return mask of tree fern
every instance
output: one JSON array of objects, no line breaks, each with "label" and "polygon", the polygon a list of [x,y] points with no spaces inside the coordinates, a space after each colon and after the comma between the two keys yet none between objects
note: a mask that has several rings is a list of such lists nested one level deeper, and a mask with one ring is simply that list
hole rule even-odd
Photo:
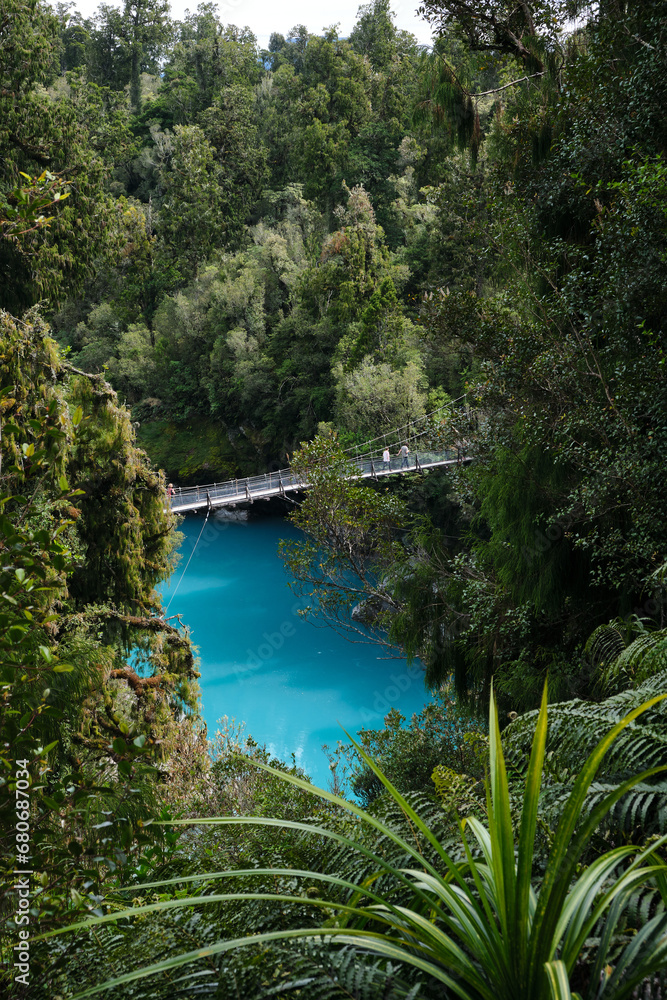
[{"label": "tree fern", "polygon": [[597,668],[602,669],[620,655],[634,639],[638,635],[647,633],[643,621],[637,616],[632,614],[628,619],[618,618],[595,629],[586,643],[585,652],[590,656],[593,663]]},{"label": "tree fern", "polygon": [[667,670],[667,628],[653,632],[647,632],[640,635],[610,661],[601,664],[600,684],[604,692],[611,693],[616,692],[628,687],[636,686],[649,677]]},{"label": "tree fern", "polygon": [[[545,767],[547,777],[540,799],[540,814],[549,825],[554,826],[585,759],[604,733],[611,731],[621,718],[651,697],[667,690],[667,672],[662,672],[638,685],[634,690],[624,691],[598,704],[576,700],[550,706]],[[661,766],[667,759],[667,708],[662,701],[624,730],[606,754],[594,783],[590,785],[581,815],[588,815],[604,797],[638,771]],[[623,838],[639,840],[653,834],[667,832],[667,780],[653,777],[649,782],[639,782],[608,811],[604,825],[607,831]],[[519,769],[525,766],[529,754],[536,713],[531,711],[506,728],[503,738],[508,755]]]}]

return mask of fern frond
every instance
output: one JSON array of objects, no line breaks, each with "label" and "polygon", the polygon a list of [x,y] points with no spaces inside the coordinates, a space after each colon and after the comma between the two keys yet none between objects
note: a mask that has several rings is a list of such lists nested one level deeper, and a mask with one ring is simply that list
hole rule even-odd
[{"label": "fern frond", "polygon": [[[578,700],[550,705],[545,768],[547,779],[543,787],[540,804],[540,818],[551,828],[555,825],[583,762],[604,733],[609,731],[630,711],[651,697],[667,690],[667,671],[662,671],[632,689],[624,691],[596,704]],[[660,703],[623,731],[608,752],[587,795],[582,814],[589,815],[595,806],[632,774],[664,764],[667,760],[667,706]],[[604,828],[618,836],[640,841],[648,836],[667,831],[667,779],[659,779],[646,783],[640,783],[618,801],[605,818]],[[531,711],[512,723],[504,732],[504,744],[518,771],[528,758],[536,713]]]},{"label": "fern frond", "polygon": [[640,635],[611,662],[602,671],[601,681],[602,689],[608,692],[617,691],[623,687],[634,686],[651,676],[667,669],[667,629]]},{"label": "fern frond", "polygon": [[642,926],[655,916],[665,911],[665,903],[658,888],[648,885],[644,885],[631,895],[628,904],[628,919],[636,926]]},{"label": "fern frond", "polygon": [[596,628],[587,641],[584,652],[589,655],[595,667],[601,667],[615,659],[628,645],[634,637],[632,626],[632,618],[629,622],[621,618],[617,618]]},{"label": "fern frond", "polygon": [[424,995],[421,982],[410,983],[405,980],[405,969],[360,953],[355,948],[347,947],[338,950],[312,942],[279,950],[292,974],[284,981],[267,989],[257,996],[259,1000],[270,997],[308,996],[308,1000],[387,1000],[413,1000]]},{"label": "fern frond", "polygon": [[486,812],[483,800],[484,788],[483,783],[465,774],[461,774],[444,765],[437,765],[433,772],[432,779],[435,785],[436,793],[446,813],[453,816],[458,815],[464,817],[471,815],[482,817]]}]

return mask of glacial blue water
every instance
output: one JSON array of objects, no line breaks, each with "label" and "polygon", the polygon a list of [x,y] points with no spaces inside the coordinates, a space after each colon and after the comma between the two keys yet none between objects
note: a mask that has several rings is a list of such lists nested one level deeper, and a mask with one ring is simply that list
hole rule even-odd
[{"label": "glacial blue water", "polygon": [[[321,745],[333,746],[344,737],[341,726],[353,734],[362,728],[378,728],[391,706],[408,718],[429,702],[420,665],[384,658],[382,648],[369,643],[351,643],[328,627],[317,627],[298,616],[298,600],[287,584],[288,577],[277,554],[278,539],[297,536],[296,530],[281,517],[244,521],[210,519],[192,556],[194,544],[203,526],[203,517],[187,516],[180,529],[186,537],[181,547],[182,561],[162,591],[169,616],[179,612],[199,650],[203,712],[211,738],[223,716],[245,723],[245,733],[266,746],[272,754],[290,763],[292,755],[315,783],[327,788],[329,767]],[[179,586],[178,581],[191,554],[192,558]]]}]

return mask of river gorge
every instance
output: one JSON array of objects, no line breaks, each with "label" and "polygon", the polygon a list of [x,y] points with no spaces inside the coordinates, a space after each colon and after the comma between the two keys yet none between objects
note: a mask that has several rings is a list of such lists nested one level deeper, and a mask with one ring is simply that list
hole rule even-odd
[{"label": "river gorge", "polygon": [[202,516],[189,515],[182,521],[181,561],[162,593],[169,615],[179,614],[190,631],[201,660],[202,714],[212,739],[223,717],[245,724],[245,732],[282,760],[295,762],[318,784],[326,787],[330,767],[321,745],[333,746],[344,737],[343,728],[352,734],[363,728],[381,728],[386,711],[395,707],[408,719],[430,700],[423,683],[423,671],[418,662],[408,665],[404,660],[387,658],[384,650],[374,643],[352,642],[325,625],[318,627],[298,614],[305,603],[288,588],[288,577],[277,554],[278,540],[297,536],[296,528],[279,516],[245,520],[214,513],[204,527]]}]

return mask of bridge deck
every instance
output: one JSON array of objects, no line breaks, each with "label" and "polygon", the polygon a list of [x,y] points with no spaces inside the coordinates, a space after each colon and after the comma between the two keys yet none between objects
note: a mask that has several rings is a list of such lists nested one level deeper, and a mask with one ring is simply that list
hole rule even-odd
[{"label": "bridge deck", "polygon": [[[210,485],[182,489],[177,488],[171,499],[171,509],[173,513],[182,514],[204,508],[231,506],[249,503],[306,489],[308,484],[300,481],[288,468],[272,473]],[[407,464],[402,464],[401,458],[393,457],[387,469],[382,459],[367,458],[352,461],[359,471],[354,478],[369,478],[378,479],[408,471],[419,471],[441,466],[466,464],[471,460],[461,453],[455,457],[451,449],[440,453],[428,451],[414,452],[408,456]]]}]

